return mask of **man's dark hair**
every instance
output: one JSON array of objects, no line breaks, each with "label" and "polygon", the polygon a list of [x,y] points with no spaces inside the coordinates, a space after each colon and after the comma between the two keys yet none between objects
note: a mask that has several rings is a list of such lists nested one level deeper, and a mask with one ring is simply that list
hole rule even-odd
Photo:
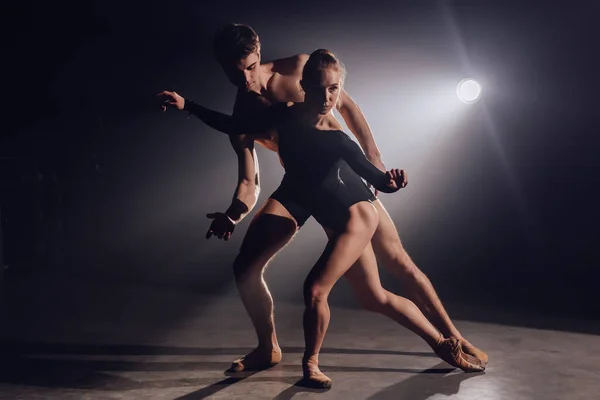
[{"label": "man's dark hair", "polygon": [[241,24],[228,24],[219,30],[214,38],[213,47],[214,54],[219,63],[223,64],[233,61],[238,61],[244,59],[253,52],[260,49],[260,42],[257,33],[249,26]]}]

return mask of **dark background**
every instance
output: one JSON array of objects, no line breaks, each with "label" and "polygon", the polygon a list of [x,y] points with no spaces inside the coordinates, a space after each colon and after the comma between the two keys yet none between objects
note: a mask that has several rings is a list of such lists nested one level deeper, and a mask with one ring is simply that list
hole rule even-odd
[{"label": "dark background", "polygon": [[[226,137],[175,111],[160,114],[154,95],[169,88],[219,111],[231,112],[235,92],[210,53],[213,33],[226,21],[251,24],[261,36],[264,61],[326,47],[337,53],[348,69],[346,88],[367,115],[387,166],[409,170],[410,185],[397,195],[380,196],[397,225],[404,244],[419,267],[428,274],[445,302],[597,319],[600,315],[598,248],[600,145],[598,137],[598,2],[588,1],[561,2],[399,1],[394,5],[287,2],[283,5],[267,2],[144,2],[90,1],[77,3],[12,2],[7,7],[5,75],[6,124],[0,140],[1,198],[6,288],[41,275],[63,280],[86,280],[113,285],[142,285],[191,292],[236,295],[230,267],[250,218],[238,227],[231,242],[204,239],[207,212],[222,211],[229,205],[237,174],[236,158]],[[273,262],[266,275],[276,299],[301,300],[301,282],[324,245],[326,236],[312,220]],[[275,155],[260,148],[262,187],[260,205],[277,186],[283,173]],[[485,91],[481,102],[468,106],[459,103],[453,90],[464,76],[479,78]],[[355,305],[344,281],[335,288],[333,303]],[[399,284],[382,270],[384,286],[399,292]]]}]

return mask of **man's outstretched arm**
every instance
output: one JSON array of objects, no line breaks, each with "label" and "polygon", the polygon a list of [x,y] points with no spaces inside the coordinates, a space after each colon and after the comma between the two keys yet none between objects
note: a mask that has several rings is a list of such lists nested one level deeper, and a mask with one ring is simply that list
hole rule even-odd
[{"label": "man's outstretched arm", "polygon": [[254,146],[254,138],[249,135],[241,136],[230,136],[230,140],[238,159],[238,180],[231,204],[224,213],[217,212],[208,214],[207,217],[213,219],[210,227],[207,233],[207,238],[213,235],[226,240],[230,238],[237,224],[253,209],[257,202],[260,191],[259,169],[257,155]]},{"label": "man's outstretched arm", "polygon": [[[259,166],[254,142],[257,136],[249,134],[239,135],[230,135],[230,141],[238,159],[238,180],[232,201],[225,213],[217,213],[209,214],[208,218],[214,218],[206,237],[213,235],[228,240],[234,230],[236,224],[240,222],[255,206],[260,192]],[[261,111],[265,111],[268,107],[265,105],[259,105],[258,109],[248,107],[248,103],[243,100],[238,93],[234,107],[232,119],[240,120],[246,118],[254,112]]]},{"label": "man's outstretched arm", "polygon": [[371,130],[367,121],[364,115],[358,106],[345,90],[342,90],[339,100],[337,108],[349,129],[355,136],[369,161],[382,171],[386,170],[381,158],[380,152],[377,146]]},{"label": "man's outstretched arm", "polygon": [[232,203],[226,212],[227,216],[237,223],[243,219],[255,206],[260,192],[259,165],[254,143],[254,139],[248,134],[243,136],[231,136],[230,141],[237,155],[238,161],[238,183],[234,193]]}]

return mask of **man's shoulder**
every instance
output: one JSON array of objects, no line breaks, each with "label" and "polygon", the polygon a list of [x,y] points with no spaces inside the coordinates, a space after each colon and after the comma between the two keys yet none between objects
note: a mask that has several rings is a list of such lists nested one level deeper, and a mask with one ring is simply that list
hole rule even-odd
[{"label": "man's shoulder", "polygon": [[304,66],[310,56],[306,54],[299,54],[290,57],[284,58],[279,59],[272,61],[273,65],[273,72],[275,72],[285,76],[293,76],[300,75]]},{"label": "man's shoulder", "polygon": [[265,97],[259,94],[253,92],[249,92],[242,89],[239,89],[237,93],[234,108],[234,113],[243,113],[254,112],[263,109],[267,108],[272,104]]}]

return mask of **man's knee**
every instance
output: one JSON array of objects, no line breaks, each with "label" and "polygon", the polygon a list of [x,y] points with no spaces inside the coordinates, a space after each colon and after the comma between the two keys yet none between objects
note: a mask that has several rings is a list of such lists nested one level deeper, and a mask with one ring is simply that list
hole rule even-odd
[{"label": "man's knee", "polygon": [[382,313],[389,303],[389,299],[385,290],[382,287],[380,290],[372,291],[367,292],[359,296],[359,300],[363,308],[369,311],[377,313]]},{"label": "man's knee", "polygon": [[404,276],[408,279],[415,279],[419,277],[422,273],[409,256],[403,248],[402,250],[397,252],[392,258],[392,262],[397,270]]},{"label": "man's knee", "polygon": [[394,241],[384,240],[374,244],[374,248],[377,258],[383,261],[384,266],[398,274],[404,275],[408,277],[416,275],[419,271],[417,267],[399,241],[396,244]]},{"label": "man's knee", "polygon": [[250,254],[239,253],[234,261],[233,266],[233,270],[236,281],[241,282],[245,281],[254,277],[260,279],[268,263],[258,257],[254,257]]},{"label": "man's knee", "polygon": [[385,267],[398,275],[409,277],[418,275],[419,271],[403,246],[397,230],[391,218],[383,206],[380,202],[376,202],[375,204],[379,212],[379,224],[375,233],[372,239],[372,244],[378,260],[382,261]]}]

